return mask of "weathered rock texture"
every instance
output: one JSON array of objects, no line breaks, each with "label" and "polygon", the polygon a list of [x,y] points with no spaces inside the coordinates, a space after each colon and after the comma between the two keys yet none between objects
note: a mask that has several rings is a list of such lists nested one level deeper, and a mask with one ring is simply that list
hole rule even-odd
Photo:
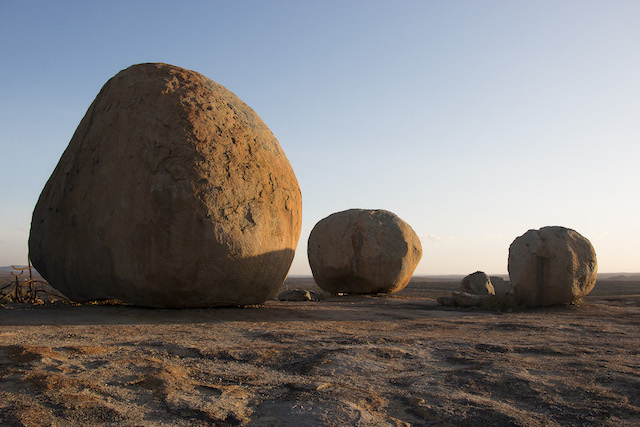
[{"label": "weathered rock texture", "polygon": [[514,240],[509,249],[508,268],[511,282],[516,299],[521,303],[529,307],[548,306],[573,302],[586,295],[594,288],[597,274],[597,261],[595,252],[590,242],[576,231],[562,227],[554,226],[529,231]]},{"label": "weathered rock texture", "polygon": [[290,267],[301,227],[301,194],[295,175],[277,140],[255,112],[228,90],[198,73],[166,64],[139,64],[122,71],[107,82],[89,108],[43,191],[33,214],[29,247],[34,266],[53,286],[74,300],[117,299],[142,306],[165,307],[201,307],[260,303],[276,295]]},{"label": "weathered rock texture", "polygon": [[508,294],[512,291],[512,287],[510,282],[498,276],[491,276],[490,279],[495,292],[495,295],[500,297]]},{"label": "weathered rock texture", "polygon": [[461,292],[466,293],[477,295],[491,295],[496,294],[490,278],[487,274],[481,271],[478,271],[465,277],[461,282]]},{"label": "weathered rock texture", "polygon": [[411,276],[422,256],[422,250],[419,238],[410,226],[393,213],[383,210],[353,209],[332,214],[317,223],[311,232],[308,243],[308,257],[314,279],[320,288],[332,293],[390,293],[399,291],[409,283]]}]

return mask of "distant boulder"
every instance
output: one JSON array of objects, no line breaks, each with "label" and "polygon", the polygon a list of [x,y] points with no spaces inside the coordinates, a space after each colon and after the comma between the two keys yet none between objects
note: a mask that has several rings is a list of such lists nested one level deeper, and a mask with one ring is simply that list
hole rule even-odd
[{"label": "distant boulder", "polygon": [[574,302],[589,293],[595,286],[597,274],[597,261],[595,252],[590,242],[576,231],[563,227],[553,226],[529,231],[514,240],[509,249],[508,268],[513,291],[518,302],[529,307],[548,306]]},{"label": "distant boulder", "polygon": [[199,73],[166,64],[139,64],[121,71],[106,83],[89,108],[41,194],[33,214],[29,244],[30,255],[35,267],[50,284],[74,300],[116,299],[136,305],[155,307],[202,307],[257,304],[274,297],[287,275],[299,237],[301,222],[301,193],[294,173],[276,138],[253,110],[228,90]]},{"label": "distant boulder", "polygon": [[410,226],[396,215],[386,210],[351,209],[333,214],[319,221],[311,232],[308,243],[308,257],[314,279],[319,287],[331,293],[391,293],[399,291],[407,285],[422,255],[422,248],[419,238]]},{"label": "distant boulder", "polygon": [[490,278],[487,274],[481,271],[477,271],[469,275],[464,278],[461,283],[461,292],[476,295],[491,295],[496,294]]}]

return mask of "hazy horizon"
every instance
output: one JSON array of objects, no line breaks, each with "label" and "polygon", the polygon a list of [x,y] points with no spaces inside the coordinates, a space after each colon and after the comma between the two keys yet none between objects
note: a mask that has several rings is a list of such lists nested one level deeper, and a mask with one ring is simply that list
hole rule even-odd
[{"label": "hazy horizon", "polygon": [[[411,276],[413,277],[464,277],[474,272],[454,272],[452,273],[415,273]],[[640,271],[633,272],[631,271],[623,271],[621,272],[617,271],[611,272],[603,271],[605,272],[598,271],[598,277],[607,276],[605,277],[624,276],[631,277],[640,276]],[[295,273],[289,272],[287,277],[312,277],[312,272],[304,273]],[[12,265],[0,266],[0,271],[9,271],[13,266],[20,267],[26,267],[26,264],[14,264]],[[486,274],[490,276],[508,276],[508,272],[497,272],[485,271]]]},{"label": "hazy horizon", "polygon": [[108,78],[135,63],[163,62],[194,70],[225,86],[256,111],[278,139],[299,180],[303,199],[302,232],[290,274],[310,275],[306,252],[307,236],[318,221],[335,212],[353,208],[387,209],[411,225],[421,239],[424,254],[415,275],[468,274],[477,270],[506,275],[509,244],[528,230],[556,224],[576,230],[590,240],[596,251],[600,272],[640,271],[635,243],[640,239],[640,167],[640,56],[638,52],[640,1],[441,2],[405,1],[296,2],[292,1],[183,2],[178,9],[173,2],[144,0],[136,2],[83,3],[7,2],[0,3],[0,32],[5,62],[0,72],[0,145],[6,161],[0,172],[0,265],[25,264],[31,215],[38,197],[85,112]]}]

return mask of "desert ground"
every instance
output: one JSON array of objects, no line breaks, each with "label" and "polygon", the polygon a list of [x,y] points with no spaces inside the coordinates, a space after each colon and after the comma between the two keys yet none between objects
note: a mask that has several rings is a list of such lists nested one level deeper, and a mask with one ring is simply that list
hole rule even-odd
[{"label": "desert ground", "polygon": [[[599,281],[594,291],[580,304],[541,309],[494,312],[439,307],[434,300],[459,288],[459,279],[415,277],[407,288],[396,295],[331,297],[319,302],[269,301],[262,305],[246,308],[176,310],[148,309],[117,305],[27,304],[4,303],[0,308],[0,425],[126,425],[149,426],[232,425],[524,425],[640,425],[640,282],[623,277]],[[282,288],[317,289],[311,277],[290,277]]]}]

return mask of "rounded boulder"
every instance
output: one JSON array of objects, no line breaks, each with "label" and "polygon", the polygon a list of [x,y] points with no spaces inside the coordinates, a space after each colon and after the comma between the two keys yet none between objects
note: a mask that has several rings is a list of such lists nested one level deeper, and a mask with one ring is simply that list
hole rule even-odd
[{"label": "rounded boulder", "polygon": [[422,248],[419,238],[410,226],[396,215],[386,210],[351,209],[333,214],[319,221],[312,230],[308,242],[308,258],[314,279],[319,287],[331,293],[353,293],[357,294],[380,293],[391,293],[399,291],[407,285],[422,256]]},{"label": "rounded boulder", "polygon": [[513,292],[518,302],[529,307],[549,306],[574,302],[588,294],[595,286],[597,274],[597,261],[595,251],[589,240],[574,230],[557,226],[552,226],[530,231],[514,240],[509,249],[508,269]]},{"label": "rounded boulder", "polygon": [[261,303],[276,295],[289,270],[300,233],[301,219],[301,192],[293,171],[276,138],[253,110],[228,90],[199,73],[169,64],[137,64],[120,72],[105,84],[87,111],[41,194],[33,213],[29,243],[30,256],[35,267],[50,284],[76,301],[115,299],[136,305],[154,307],[193,307],[240,306]]}]

